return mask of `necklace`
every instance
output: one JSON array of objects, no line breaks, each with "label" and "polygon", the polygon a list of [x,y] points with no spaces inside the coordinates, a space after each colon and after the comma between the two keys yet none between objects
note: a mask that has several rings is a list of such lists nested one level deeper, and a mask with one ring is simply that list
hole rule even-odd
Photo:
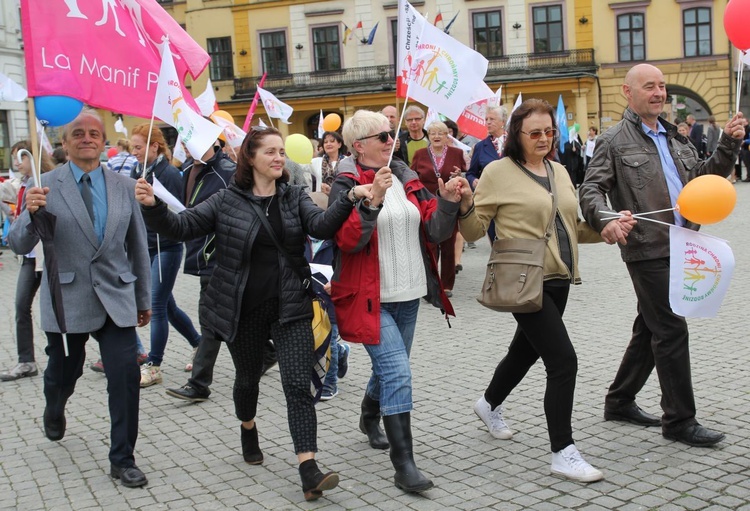
[{"label": "necklace", "polygon": [[273,201],[274,197],[274,195],[272,195],[266,206],[265,210],[265,214],[267,218],[269,215],[269,209]]}]

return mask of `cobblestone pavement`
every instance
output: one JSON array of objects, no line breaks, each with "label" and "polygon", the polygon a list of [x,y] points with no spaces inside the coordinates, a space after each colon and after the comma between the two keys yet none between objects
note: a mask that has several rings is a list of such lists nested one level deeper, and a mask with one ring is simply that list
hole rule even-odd
[{"label": "cobblestone pavement", "polygon": [[[25,510],[236,509],[339,509],[416,510],[475,509],[530,510],[750,509],[750,450],[748,378],[750,351],[747,338],[750,249],[746,218],[750,217],[750,184],[737,183],[738,207],[729,219],[704,231],[730,240],[738,263],[730,290],[718,318],[691,320],[693,380],[700,422],[725,432],[728,438],[716,448],[694,448],[662,439],[659,430],[603,421],[603,399],[627,343],[636,305],[629,278],[616,248],[602,244],[581,246],[581,269],[584,285],[573,288],[565,318],[580,360],[574,411],[574,439],[587,460],[605,473],[605,481],[586,485],[557,479],[549,474],[550,452],[542,403],[545,373],[539,362],[505,403],[506,418],[516,433],[512,441],[493,440],[471,409],[486,386],[496,365],[506,350],[515,325],[511,316],[486,310],[475,301],[488,252],[486,240],[465,251],[453,298],[458,316],[449,330],[438,311],[422,304],[412,360],[415,404],[413,419],[417,464],[435,483],[435,488],[420,496],[403,493],[392,484],[393,471],[386,451],[370,450],[357,426],[359,405],[369,371],[368,359],[363,347],[353,344],[349,374],[341,382],[338,397],[318,405],[319,464],[341,474],[341,485],[316,502],[304,503],[277,368],[263,378],[257,419],[266,462],[260,467],[243,463],[232,399],[232,364],[226,348],[220,354],[210,401],[191,405],[168,397],[163,390],[186,383],[185,363],[191,349],[174,331],[163,365],[164,383],[142,390],[137,462],[150,481],[144,489],[127,489],[108,477],[109,426],[105,377],[86,369],[66,410],[68,425],[64,440],[52,443],[43,436],[41,420],[43,408],[42,376],[0,384],[0,508]],[[17,265],[6,248],[0,280],[6,299],[0,318],[0,364],[4,370],[15,363],[13,304]],[[180,275],[175,293],[177,301],[196,321],[198,278]],[[637,401],[644,409],[659,414],[659,390],[654,373]],[[36,356],[44,368],[44,335],[37,329]],[[89,341],[87,365],[98,358],[98,345]],[[148,328],[141,330],[142,339],[148,339]]]}]

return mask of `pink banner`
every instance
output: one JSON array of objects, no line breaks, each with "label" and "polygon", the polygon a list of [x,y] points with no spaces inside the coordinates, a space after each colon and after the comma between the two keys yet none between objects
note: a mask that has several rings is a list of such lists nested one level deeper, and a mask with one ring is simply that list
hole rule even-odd
[{"label": "pink banner", "polygon": [[208,65],[210,57],[155,0],[21,0],[22,24],[29,96],[63,95],[76,98],[92,106],[144,118],[151,118],[161,62],[159,46],[164,38],[168,36],[178,74],[183,82],[187,72],[195,79]]}]

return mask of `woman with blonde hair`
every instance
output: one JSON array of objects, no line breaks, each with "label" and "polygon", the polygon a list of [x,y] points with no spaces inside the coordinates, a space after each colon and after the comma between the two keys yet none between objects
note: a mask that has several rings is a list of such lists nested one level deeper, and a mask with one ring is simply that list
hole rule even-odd
[{"label": "woman with blonde hair", "polygon": [[[147,362],[141,369],[141,387],[147,387],[162,382],[161,366],[168,338],[170,324],[189,342],[193,349],[191,357],[185,368],[186,372],[192,370],[192,361],[201,338],[187,314],[179,308],[175,302],[172,292],[182,261],[183,251],[183,243],[159,235],[154,231],[148,228],[148,242],[152,274],[152,296],[151,347]],[[175,197],[181,197],[183,188],[181,175],[177,169],[170,164],[171,154],[161,129],[155,127],[150,130],[150,140],[147,145],[149,134],[149,124],[142,124],[133,128],[131,136],[131,150],[139,162],[130,175],[135,179],[143,177],[152,184],[155,178]],[[145,160],[146,168],[145,177],[143,170]]]}]

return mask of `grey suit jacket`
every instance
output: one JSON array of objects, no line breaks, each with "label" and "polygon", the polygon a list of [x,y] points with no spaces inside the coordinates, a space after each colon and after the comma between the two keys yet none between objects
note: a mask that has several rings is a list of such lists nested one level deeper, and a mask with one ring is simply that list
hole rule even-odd
[{"label": "grey suit jacket", "polygon": [[[135,181],[126,176],[104,171],[108,205],[107,222],[103,241],[100,245],[68,162],[42,176],[42,185],[50,188],[46,209],[57,217],[54,241],[58,258],[59,274],[62,290],[67,333],[88,333],[101,329],[108,315],[120,327],[137,326],[137,310],[151,310],[151,274],[145,226],[134,193]],[[27,254],[39,240],[35,234],[29,233],[27,227],[32,220],[27,210],[13,223],[9,237],[10,248],[17,254]],[[41,284],[40,303],[43,331],[60,332],[52,307],[45,269]]]}]

